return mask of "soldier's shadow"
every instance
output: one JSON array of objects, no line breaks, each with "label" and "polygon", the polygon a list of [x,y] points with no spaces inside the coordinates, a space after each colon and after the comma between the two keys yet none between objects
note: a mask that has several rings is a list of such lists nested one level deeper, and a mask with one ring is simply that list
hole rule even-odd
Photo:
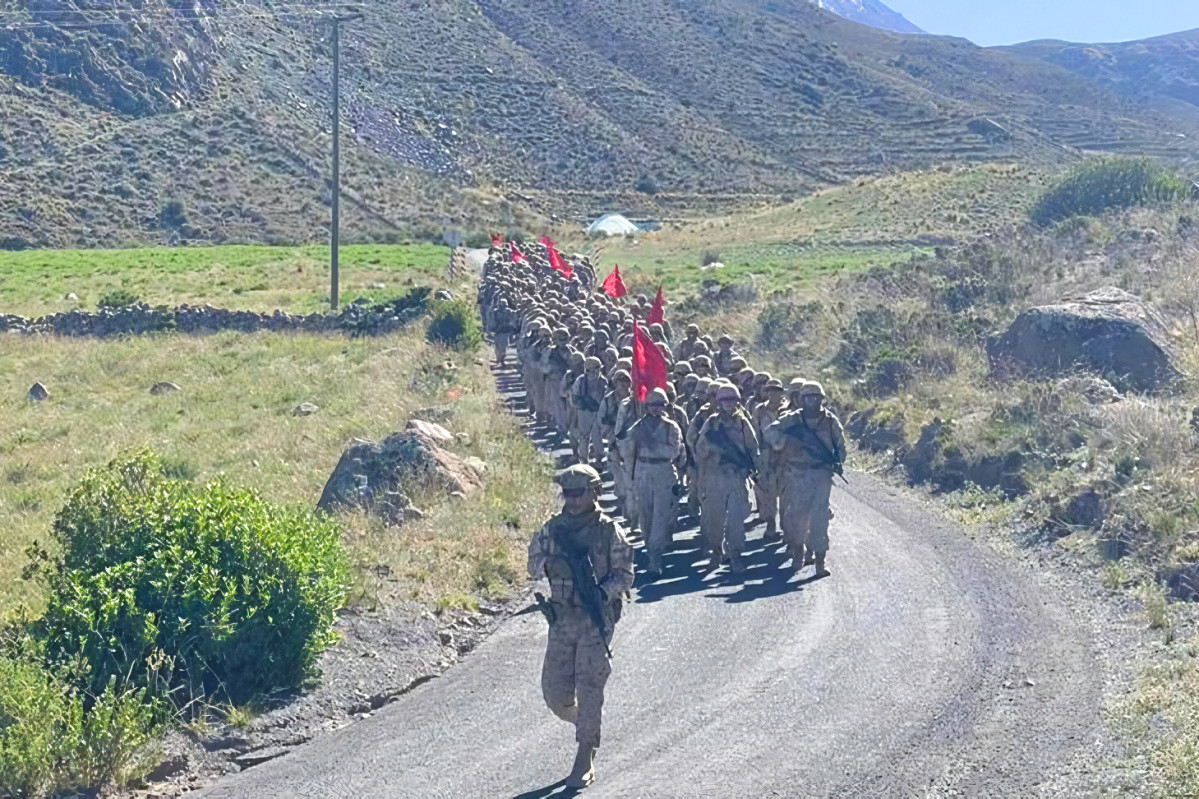
[{"label": "soldier's shadow", "polygon": [[550,785],[516,795],[512,799],[546,799],[549,797],[572,797],[580,795],[580,789],[565,787],[565,778]]},{"label": "soldier's shadow", "polygon": [[765,542],[760,536],[748,539],[741,558],[747,569],[743,574],[732,574],[726,565],[714,573],[705,567],[706,557],[697,530],[683,531],[691,536],[676,540],[674,548],[664,556],[662,576],[652,579],[647,572],[648,554],[640,547],[636,550],[635,573],[636,602],[649,604],[671,597],[699,591],[714,591],[705,595],[735,603],[776,596],[795,591],[815,580],[814,576],[798,580],[786,565],[787,559],[779,550],[779,542]]}]

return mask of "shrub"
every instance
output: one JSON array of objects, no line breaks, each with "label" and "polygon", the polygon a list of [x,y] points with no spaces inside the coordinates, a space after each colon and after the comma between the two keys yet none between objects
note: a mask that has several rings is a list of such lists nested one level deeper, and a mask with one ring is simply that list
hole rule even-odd
[{"label": "shrub", "polygon": [[655,180],[650,175],[642,175],[633,183],[633,188],[637,191],[647,195],[656,195],[659,189]]},{"label": "shrub", "polygon": [[758,315],[759,332],[757,339],[760,346],[766,349],[773,349],[787,346],[795,341],[802,333],[809,319],[823,309],[818,300],[801,305],[788,301],[767,304]]},{"label": "shrub", "polygon": [[93,694],[101,694],[113,676],[180,703],[218,692],[241,703],[258,693],[296,685],[311,674],[318,655],[336,639],[331,628],[343,600],[348,570],[338,527],[302,509],[277,507],[266,502],[257,493],[216,482],[203,486],[167,478],[157,457],[144,451],[90,472],[72,493],[54,521],[53,533],[61,551],[48,578],[48,607],[38,627],[52,661],[86,663],[82,684]]},{"label": "shrub", "polygon": [[1111,208],[1122,208],[1160,200],[1172,200],[1186,195],[1187,185],[1182,179],[1150,158],[1101,157],[1087,161],[1074,167],[1041,195],[1030,210],[1030,219],[1040,225],[1046,225],[1080,215],[1094,215]]},{"label": "shrub", "polygon": [[139,297],[135,294],[125,289],[114,289],[101,297],[97,302],[97,308],[123,308],[133,305],[139,301]]},{"label": "shrub", "polygon": [[482,339],[473,307],[464,300],[453,300],[442,303],[438,306],[427,328],[426,337],[428,341],[446,346],[459,351],[473,351],[481,344]]},{"label": "shrub", "polygon": [[8,655],[0,655],[0,796],[37,796],[66,791],[95,790],[113,783],[120,787],[144,775],[152,764],[146,757],[148,746],[158,728],[154,721],[155,703],[145,701],[144,691],[117,690],[115,681],[85,710],[86,705],[79,693],[66,682],[37,663]]}]

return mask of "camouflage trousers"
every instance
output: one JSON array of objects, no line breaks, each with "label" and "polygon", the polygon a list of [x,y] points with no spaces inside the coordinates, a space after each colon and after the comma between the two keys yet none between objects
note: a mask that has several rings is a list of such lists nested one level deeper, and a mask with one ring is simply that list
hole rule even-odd
[{"label": "camouflage trousers", "polygon": [[596,422],[597,413],[590,411],[576,410],[575,424],[576,432],[576,455],[580,463],[593,464],[604,457],[604,445],[601,428]]},{"label": "camouflage trousers", "polygon": [[672,489],[677,479],[673,464],[651,464],[639,463],[634,474],[634,495],[637,506],[637,516],[647,549],[651,555],[660,555],[670,546],[673,530],[673,521],[676,511]]},{"label": "camouflage trousers", "polygon": [[720,549],[723,541],[723,552],[729,555],[738,554],[743,551],[745,544],[745,523],[750,511],[749,497],[744,473],[720,469],[702,478],[701,509],[701,532],[710,549]]},{"label": "camouflage trousers", "polygon": [[550,627],[542,674],[542,691],[546,704],[559,718],[575,724],[577,743],[597,748],[600,744],[601,718],[605,684],[612,670],[600,634],[586,612],[580,607],[554,602],[558,617]]},{"label": "camouflage trousers", "polygon": [[506,332],[495,332],[493,335],[493,340],[496,360],[501,363],[505,363],[507,356],[507,351],[509,346],[510,334]]},{"label": "camouflage trousers", "polygon": [[757,480],[754,484],[754,490],[757,507],[758,517],[766,522],[767,530],[772,531],[777,529],[777,519],[779,503],[779,493],[776,479],[772,476],[759,472]]},{"label": "camouflage trousers", "polygon": [[783,542],[790,547],[805,545],[810,551],[823,552],[829,548],[828,530],[831,517],[830,499],[833,477],[831,472],[821,467],[789,471],[779,479],[782,487],[780,499]]}]

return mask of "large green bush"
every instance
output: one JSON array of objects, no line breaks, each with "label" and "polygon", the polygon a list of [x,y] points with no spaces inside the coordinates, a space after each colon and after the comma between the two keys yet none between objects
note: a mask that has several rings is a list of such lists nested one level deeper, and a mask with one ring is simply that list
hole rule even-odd
[{"label": "large green bush", "polygon": [[335,641],[332,627],[344,597],[348,571],[338,526],[305,510],[273,506],[253,491],[234,489],[218,481],[202,487],[165,477],[158,459],[144,452],[91,472],[71,494],[54,521],[53,532],[61,552],[48,577],[50,599],[39,629],[51,662],[82,663],[86,689],[98,696],[114,677],[180,704],[213,693],[240,704],[259,693],[297,685],[310,674],[320,653]]},{"label": "large green bush", "polygon": [[1128,207],[1153,201],[1177,199],[1187,194],[1187,183],[1151,158],[1101,157],[1086,161],[1071,169],[1041,195],[1030,210],[1030,217],[1036,224],[1047,225],[1076,216],[1094,215],[1112,208]]},{"label": "large green bush", "polygon": [[433,343],[444,345],[456,350],[466,352],[475,350],[481,343],[482,339],[474,308],[464,300],[450,300],[438,305],[426,331],[427,340]]}]

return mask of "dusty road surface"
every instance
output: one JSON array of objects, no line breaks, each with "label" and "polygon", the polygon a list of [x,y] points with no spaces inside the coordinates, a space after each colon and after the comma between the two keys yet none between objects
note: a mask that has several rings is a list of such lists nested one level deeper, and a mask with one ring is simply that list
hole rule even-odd
[{"label": "dusty road surface", "polygon": [[[735,580],[725,570],[704,577],[693,532],[681,534],[662,580],[645,585],[640,558],[637,593],[617,628],[595,784],[583,793],[593,797],[902,796],[917,794],[1011,796],[1061,792],[1065,773],[1070,792],[1087,790],[1080,764],[1102,732],[1099,710],[1103,678],[1092,652],[1090,629],[1041,576],[972,541],[914,499],[868,476],[854,474],[851,487],[835,491],[829,578],[814,580],[812,566],[792,577],[774,546],[762,547],[760,526],[751,533],[747,575]],[[547,629],[539,614],[514,617],[461,664],[358,723],[212,786],[209,797],[534,797],[565,794],[561,782],[574,756],[573,728],[553,716],[542,704],[538,679]]]}]

